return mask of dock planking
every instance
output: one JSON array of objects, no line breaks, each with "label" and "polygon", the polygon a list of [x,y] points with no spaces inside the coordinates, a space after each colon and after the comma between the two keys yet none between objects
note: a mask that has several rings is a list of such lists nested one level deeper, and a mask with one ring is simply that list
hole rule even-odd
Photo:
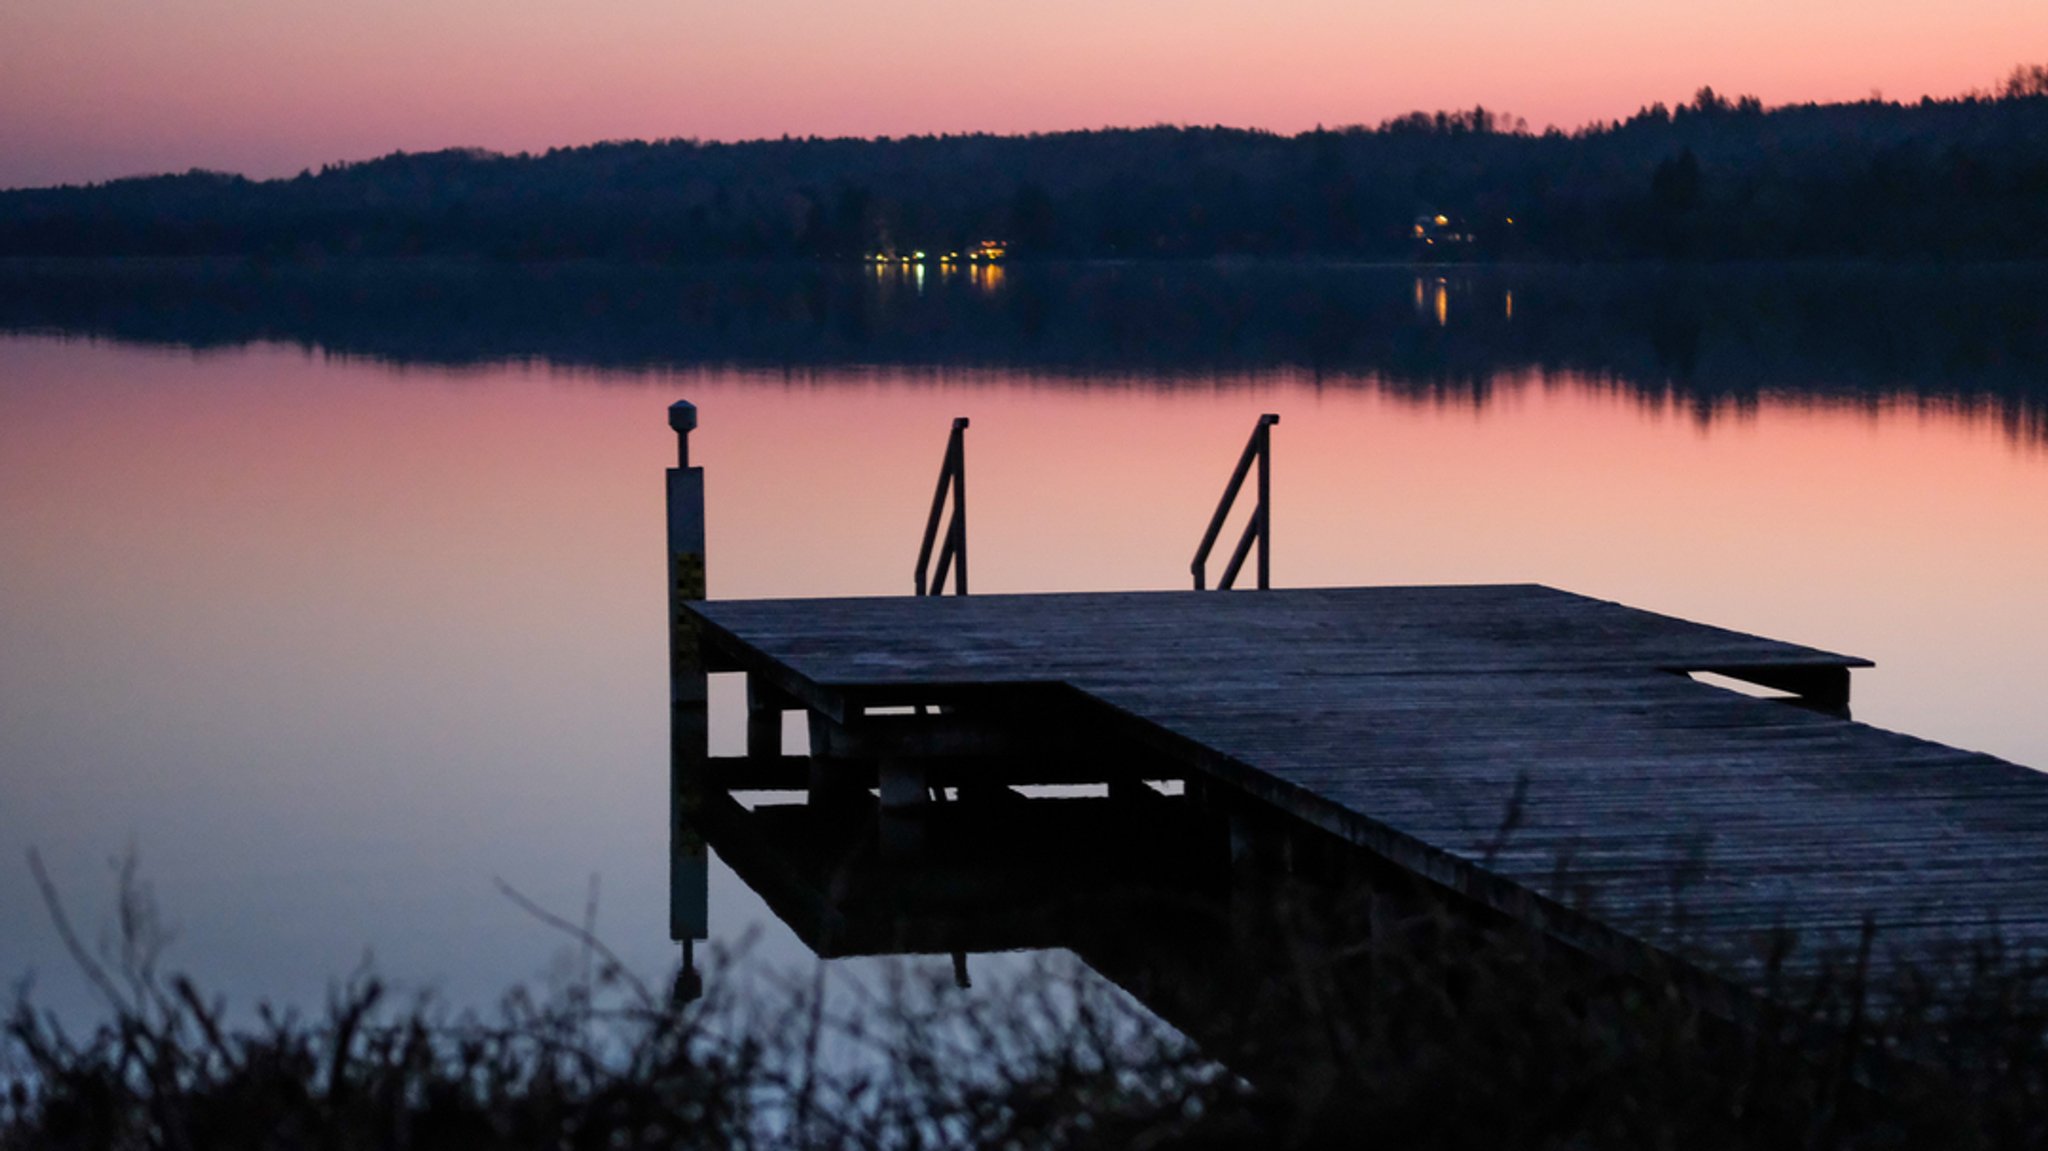
[{"label": "dock planking", "polygon": [[[1634,963],[1656,952],[1738,987],[1760,984],[1774,934],[1796,932],[1795,966],[1852,948],[1866,920],[1878,926],[1875,963],[1917,962],[1992,931],[2028,944],[2048,937],[2048,778],[2010,763],[1849,721],[1848,671],[1868,661],[1696,623],[1535,585],[1284,590],[1232,595],[1178,592],[694,602],[713,668],[748,671],[799,705],[858,725],[871,709],[946,703],[950,715],[1031,732],[1073,727],[1137,740],[1191,778],[1211,780],[1576,944]],[[1708,670],[1797,693],[1795,702],[1753,698],[1687,678]]]}]

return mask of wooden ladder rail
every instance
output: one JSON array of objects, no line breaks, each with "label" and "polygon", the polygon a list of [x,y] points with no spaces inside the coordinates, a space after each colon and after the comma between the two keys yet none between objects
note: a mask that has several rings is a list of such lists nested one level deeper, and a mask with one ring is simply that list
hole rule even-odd
[{"label": "wooden ladder rail", "polygon": [[[949,571],[954,577],[954,595],[968,594],[966,507],[964,463],[964,433],[970,423],[966,417],[957,417],[953,422],[919,553],[915,575],[915,594],[919,596],[942,594]],[[946,527],[943,543],[939,543],[940,528],[949,487],[953,496],[952,517]],[[936,571],[929,572],[935,544],[939,546]]]},{"label": "wooden ladder rail", "polygon": [[1279,422],[1279,415],[1269,413],[1261,415],[1232,475],[1191,564],[1195,590],[1205,590],[1207,561],[1227,517],[1253,465],[1257,463],[1257,487],[1256,506],[1241,538],[1217,585],[1217,590],[1228,590],[1232,587],[1254,543],[1258,546],[1256,577],[1258,589],[1268,589],[1270,581],[1270,475],[1271,449],[1270,428]]}]

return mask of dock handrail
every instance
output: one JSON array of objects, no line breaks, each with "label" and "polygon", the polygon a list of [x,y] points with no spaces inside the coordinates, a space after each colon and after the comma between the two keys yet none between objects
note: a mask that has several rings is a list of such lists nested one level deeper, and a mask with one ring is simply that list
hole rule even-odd
[{"label": "dock handrail", "polygon": [[1279,415],[1270,413],[1261,415],[1232,475],[1191,564],[1195,590],[1205,590],[1207,561],[1230,511],[1254,462],[1258,464],[1256,505],[1239,542],[1217,585],[1217,590],[1228,590],[1232,587],[1254,542],[1258,544],[1257,587],[1263,590],[1269,588],[1270,568],[1270,428],[1279,422]]},{"label": "dock handrail", "polygon": [[[915,595],[922,596],[942,593],[950,569],[954,577],[954,594],[968,594],[966,515],[964,463],[964,431],[970,426],[967,417],[957,417],[953,422],[920,550],[915,575]],[[939,545],[936,571],[928,578],[934,545],[937,541],[949,486],[953,494],[953,514],[946,528],[944,543]]]}]

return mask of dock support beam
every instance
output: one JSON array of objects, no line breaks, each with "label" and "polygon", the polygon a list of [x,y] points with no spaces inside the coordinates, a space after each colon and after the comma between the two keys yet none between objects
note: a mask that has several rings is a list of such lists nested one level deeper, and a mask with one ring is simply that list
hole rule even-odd
[{"label": "dock support beam", "polygon": [[670,938],[683,944],[684,965],[675,989],[679,997],[693,997],[696,988],[691,942],[708,937],[708,856],[706,843],[696,824],[709,781],[709,759],[706,668],[699,625],[684,605],[706,598],[705,553],[705,502],[703,469],[689,465],[689,435],[698,422],[694,405],[680,400],[669,408],[669,424],[678,436],[678,464],[666,472],[672,710]]},{"label": "dock support beam", "polygon": [[814,805],[826,805],[866,797],[866,780],[875,778],[873,755],[859,755],[843,728],[817,712],[808,713],[809,781],[807,801]]},{"label": "dock support beam", "polygon": [[878,762],[879,804],[879,837],[883,858],[907,859],[921,855],[925,849],[926,825],[930,800],[929,777],[924,759],[904,756],[883,756]]},{"label": "dock support beam", "polygon": [[746,703],[747,709],[746,748],[748,757],[780,757],[783,753],[783,712],[795,704],[763,677],[755,673],[749,673],[746,678]]}]

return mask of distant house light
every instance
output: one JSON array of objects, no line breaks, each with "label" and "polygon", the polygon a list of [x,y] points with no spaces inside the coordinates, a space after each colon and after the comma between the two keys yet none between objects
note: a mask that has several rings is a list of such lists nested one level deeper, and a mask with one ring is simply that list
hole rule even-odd
[{"label": "distant house light", "polygon": [[1449,220],[1447,215],[1439,214],[1434,217],[1435,226],[1442,227],[1449,225]]}]

